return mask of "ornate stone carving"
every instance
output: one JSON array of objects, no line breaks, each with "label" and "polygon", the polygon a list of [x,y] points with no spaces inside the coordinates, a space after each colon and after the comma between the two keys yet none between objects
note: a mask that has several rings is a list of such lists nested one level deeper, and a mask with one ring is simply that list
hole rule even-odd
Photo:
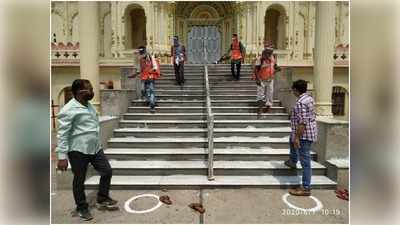
[{"label": "ornate stone carving", "polygon": [[318,103],[318,101],[315,105],[316,113],[318,117],[333,117],[332,110],[332,103]]}]

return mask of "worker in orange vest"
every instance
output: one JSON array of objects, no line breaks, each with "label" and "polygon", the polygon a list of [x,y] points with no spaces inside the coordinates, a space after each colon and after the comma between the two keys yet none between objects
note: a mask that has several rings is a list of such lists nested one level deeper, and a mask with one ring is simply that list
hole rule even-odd
[{"label": "worker in orange vest", "polygon": [[[274,76],[276,72],[281,69],[276,65],[276,60],[273,54],[273,48],[272,44],[268,43],[263,46],[265,47],[260,57],[257,59],[254,71],[253,77],[256,81],[257,85],[257,95],[256,99],[258,104],[258,114],[260,115],[262,111],[269,112],[273,104],[273,86]],[[264,105],[266,107],[263,109]]]},{"label": "worker in orange vest", "polygon": [[[245,53],[245,48],[242,43],[238,40],[238,38],[237,34],[233,34],[232,37],[232,41],[228,54],[230,53],[231,55],[231,71],[232,75],[235,80],[239,80],[240,78],[240,72],[241,64],[244,63]],[[235,72],[235,65],[236,67],[236,75]]]},{"label": "worker in orange vest", "polygon": [[141,79],[144,83],[145,95],[147,99],[147,103],[149,104],[150,108],[150,112],[153,113],[155,112],[156,101],[155,92],[155,80],[158,79],[161,74],[160,71],[160,64],[158,60],[153,56],[149,54],[146,50],[146,47],[142,46],[138,48],[139,54],[139,67],[137,75],[140,73],[141,77],[140,76]]}]

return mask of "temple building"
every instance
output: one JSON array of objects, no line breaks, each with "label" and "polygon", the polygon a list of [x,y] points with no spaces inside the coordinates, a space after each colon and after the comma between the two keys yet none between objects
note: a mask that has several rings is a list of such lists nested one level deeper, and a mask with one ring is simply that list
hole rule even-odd
[{"label": "temple building", "polygon": [[[56,113],[72,96],[70,86],[73,80],[80,77],[88,79],[94,84],[95,97],[93,103],[99,105],[100,90],[111,87],[104,84],[112,80],[112,89],[126,88],[121,82],[121,67],[136,66],[133,52],[138,46],[146,45],[150,52],[160,58],[162,64],[170,64],[169,56],[172,36],[177,35],[182,43],[186,46],[189,64],[207,64],[212,63],[227,51],[230,45],[232,34],[237,33],[246,50],[245,64],[252,64],[261,52],[265,40],[273,43],[279,66],[288,69],[293,79],[304,79],[310,82],[309,87],[316,99],[318,115],[334,116],[339,119],[348,120],[349,112],[349,3],[341,1],[326,5],[322,2],[280,1],[269,2],[265,1],[251,2],[242,1],[220,2],[216,1],[200,2],[168,1],[163,2],[149,1],[112,1],[90,2],[59,1],[51,3],[51,85],[52,89],[51,96]],[[282,73],[277,76],[285,76],[288,72]]]}]

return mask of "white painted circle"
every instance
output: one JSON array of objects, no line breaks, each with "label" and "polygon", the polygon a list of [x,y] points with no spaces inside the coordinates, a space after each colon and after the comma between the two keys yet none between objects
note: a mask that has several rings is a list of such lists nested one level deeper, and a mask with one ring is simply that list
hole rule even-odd
[{"label": "white painted circle", "polygon": [[283,203],[284,202],[290,207],[296,210],[302,211],[305,212],[315,212],[320,210],[324,207],[323,206],[322,202],[317,199],[317,198],[313,196],[309,196],[316,204],[317,205],[313,208],[311,208],[307,209],[298,207],[290,203],[287,199],[289,195],[291,194],[287,193],[282,196]]},{"label": "white painted circle", "polygon": [[[126,211],[130,213],[141,214],[151,212],[155,210],[160,207],[163,203],[160,201],[159,200],[159,196],[152,194],[143,194],[141,195],[135,196],[126,201],[124,207]],[[141,197],[152,197],[157,199],[158,203],[157,205],[152,208],[145,210],[138,211],[130,208],[130,206],[129,206],[131,202],[139,198],[143,198]]]}]

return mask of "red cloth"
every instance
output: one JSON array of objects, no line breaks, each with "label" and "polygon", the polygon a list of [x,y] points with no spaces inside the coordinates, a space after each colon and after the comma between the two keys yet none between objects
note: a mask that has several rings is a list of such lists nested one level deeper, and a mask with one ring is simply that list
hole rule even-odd
[{"label": "red cloth", "polygon": [[155,80],[159,78],[160,74],[160,64],[158,60],[154,59],[155,58],[151,56],[149,57],[142,57],[144,58],[140,59],[141,73],[141,80],[146,80],[151,79]]}]

